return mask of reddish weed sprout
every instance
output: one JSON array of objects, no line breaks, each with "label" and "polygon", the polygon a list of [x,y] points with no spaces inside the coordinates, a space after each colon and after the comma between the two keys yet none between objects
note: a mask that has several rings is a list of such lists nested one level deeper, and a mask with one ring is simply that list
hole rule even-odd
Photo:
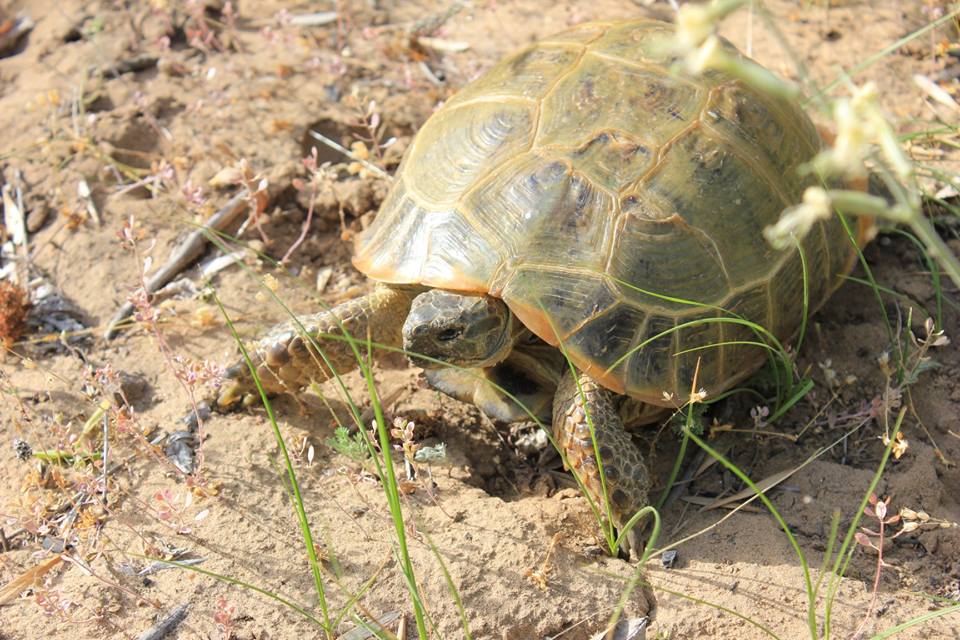
[{"label": "reddish weed sprout", "polygon": [[285,253],[281,260],[281,264],[286,264],[288,259],[304,241],[311,225],[315,207],[316,199],[322,184],[329,179],[328,168],[330,163],[317,164],[318,152],[316,147],[312,147],[310,155],[302,159],[302,163],[309,173],[309,182],[307,183],[300,179],[293,179],[293,185],[298,191],[302,192],[309,189],[309,202],[306,219],[303,224],[300,235]]},{"label": "reddish weed sprout", "polygon": [[871,599],[863,619],[855,632],[854,637],[859,637],[875,608],[882,569],[889,566],[883,559],[883,548],[886,541],[892,540],[916,528],[904,526],[892,535],[887,535],[885,528],[890,525],[895,525],[901,521],[901,515],[897,513],[887,518],[887,509],[891,499],[890,495],[881,501],[876,495],[871,493],[869,500],[870,505],[864,508],[864,514],[878,521],[878,529],[874,530],[864,527],[854,535],[857,543],[866,548],[870,548],[877,552],[877,559]]},{"label": "reddish weed sprout", "polygon": [[376,100],[370,99],[364,107],[360,98],[354,97],[354,108],[357,116],[351,126],[364,129],[366,133],[358,135],[364,143],[369,145],[376,157],[378,166],[383,169],[383,150],[394,142],[393,138],[383,142],[384,127]]},{"label": "reddish weed sprout", "polygon": [[200,0],[187,0],[187,9],[190,15],[192,24],[185,27],[185,33],[190,45],[203,53],[208,54],[214,51],[223,51],[224,47],[217,37],[215,32],[211,29],[206,16],[206,3]]},{"label": "reddish weed sprout", "polygon": [[[140,286],[132,293],[129,299],[135,309],[134,318],[143,325],[154,335],[161,353],[167,365],[188,397],[197,420],[197,435],[196,466],[193,476],[195,482],[202,484],[204,424],[196,396],[196,387],[202,383],[216,386],[221,376],[221,371],[217,366],[205,361],[198,364],[188,360],[174,353],[170,348],[160,327],[159,314],[153,306],[147,293],[146,274],[152,266],[152,256],[143,257],[137,243],[137,235],[134,216],[130,216],[118,235],[123,246],[134,253],[139,267]],[[145,253],[149,254],[154,245],[152,241]]]},{"label": "reddish weed sprout", "polygon": [[228,640],[233,637],[234,627],[234,617],[236,613],[236,606],[230,604],[225,598],[219,597],[216,603],[216,609],[214,615],[214,622],[222,640]]},{"label": "reddish weed sprout", "polygon": [[252,222],[263,242],[268,243],[269,239],[262,227],[262,218],[269,203],[269,197],[268,192],[269,182],[262,174],[253,172],[245,158],[242,158],[233,165],[221,171],[215,179],[221,180],[226,184],[234,184],[246,190],[251,213],[238,230],[236,236],[241,236]]}]

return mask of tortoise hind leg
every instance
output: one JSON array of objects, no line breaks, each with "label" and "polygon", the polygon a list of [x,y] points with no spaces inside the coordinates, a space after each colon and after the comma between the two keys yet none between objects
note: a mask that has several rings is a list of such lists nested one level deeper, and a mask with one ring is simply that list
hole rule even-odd
[{"label": "tortoise hind leg", "polygon": [[[256,345],[250,355],[264,389],[269,394],[297,391],[313,381],[323,381],[333,376],[330,367],[339,375],[357,368],[358,362],[349,342],[343,339],[323,339],[324,334],[342,336],[341,327],[356,340],[362,343],[369,339],[374,343],[396,346],[401,345],[401,330],[413,299],[420,292],[418,288],[378,285],[370,294],[341,303],[327,311],[276,325]],[[223,385],[216,399],[217,408],[227,410],[254,402],[258,397],[257,389],[246,362],[241,361],[228,368]],[[320,342],[328,367],[309,339],[300,334],[300,324],[307,334]],[[366,353],[361,344],[360,353]]]},{"label": "tortoise hind leg", "polygon": [[[561,380],[554,399],[553,410],[553,434],[565,458],[565,466],[576,473],[594,501],[603,510],[605,505],[603,484],[605,484],[614,524],[620,531],[634,514],[648,504],[649,476],[641,453],[625,429],[618,413],[614,394],[585,374],[579,373],[577,380],[569,372]],[[640,537],[635,525],[626,536],[623,544],[625,552],[637,557],[641,551]],[[592,422],[605,479],[602,484],[587,417],[588,410]]]}]

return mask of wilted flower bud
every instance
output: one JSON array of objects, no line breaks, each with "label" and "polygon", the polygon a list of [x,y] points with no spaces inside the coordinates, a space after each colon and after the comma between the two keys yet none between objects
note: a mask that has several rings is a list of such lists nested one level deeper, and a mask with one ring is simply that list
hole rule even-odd
[{"label": "wilted flower bud", "polygon": [[685,4],[681,6],[676,17],[676,37],[680,46],[687,49],[699,47],[712,34],[716,20],[706,5]]},{"label": "wilted flower bud", "polygon": [[870,152],[870,144],[876,144],[889,165],[901,179],[907,179],[914,169],[905,156],[895,133],[879,106],[877,86],[872,82],[854,89],[852,97],[837,99],[833,105],[833,114],[837,129],[837,135],[832,148],[822,151],[811,162],[812,167],[821,173],[860,176],[865,175],[864,160]]},{"label": "wilted flower bud", "polygon": [[913,531],[919,528],[920,524],[915,521],[905,521],[901,529],[903,532],[908,533]]},{"label": "wilted flower bud", "polygon": [[803,202],[787,209],[777,223],[764,229],[764,236],[773,247],[779,249],[784,249],[791,245],[793,240],[805,237],[815,223],[830,216],[832,211],[830,195],[821,187],[808,187],[804,193]]},{"label": "wilted flower bud", "polygon": [[913,77],[915,84],[923,90],[930,97],[937,102],[955,111],[960,112],[960,106],[949,93],[934,82],[925,76],[915,74]]},{"label": "wilted flower bud", "polygon": [[688,70],[694,74],[700,74],[709,69],[724,67],[727,61],[718,36],[710,35],[699,47],[691,51],[686,60]]},{"label": "wilted flower bud", "polygon": [[711,36],[717,22],[744,4],[745,0],[715,0],[708,4],[696,4],[688,3],[680,7],[676,19],[676,37],[678,46],[683,50],[689,50],[700,46]]}]

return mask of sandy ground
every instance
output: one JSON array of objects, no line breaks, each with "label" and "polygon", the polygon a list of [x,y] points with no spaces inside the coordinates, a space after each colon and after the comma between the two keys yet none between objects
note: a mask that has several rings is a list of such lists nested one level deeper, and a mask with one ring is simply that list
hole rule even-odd
[{"label": "sandy ground", "polygon": [[[67,350],[20,342],[2,364],[0,530],[10,539],[0,551],[0,586],[26,575],[21,597],[0,608],[0,639],[137,637],[163,612],[185,603],[190,612],[170,638],[320,638],[319,630],[287,606],[209,577],[177,569],[136,576],[152,557],[180,549],[204,569],[284,596],[321,615],[274,434],[262,410],[213,417],[205,423],[201,472],[188,479],[146,442],[151,432],[175,430],[190,401],[171,364],[179,357],[225,363],[236,360],[234,342],[209,297],[182,295],[155,305],[165,348],[151,331],[133,327],[109,343],[100,337],[108,320],[138,285],[145,255],[159,265],[194,225],[237,192],[239,171],[212,187],[209,179],[243,159],[249,184],[268,182],[262,238],[252,227],[242,235],[247,244],[278,260],[296,240],[310,205],[304,165],[314,127],[348,144],[365,135],[360,123],[370,100],[394,143],[376,160],[392,171],[415,130],[442,101],[504,54],[525,43],[581,21],[639,15],[641,1],[480,0],[454,14],[435,32],[440,50],[415,44],[407,33],[416,19],[443,15],[446,3],[405,1],[317,3],[243,2],[233,17],[209,8],[212,30],[197,30],[188,3],[33,0],[4,7],[28,12],[37,25],[0,63],[0,166],[3,182],[21,188],[34,272],[59,290],[92,332]],[[517,452],[507,428],[497,429],[473,408],[433,393],[401,359],[387,359],[374,372],[389,415],[415,421],[418,439],[447,444],[448,465],[434,470],[435,491],[420,485],[403,499],[411,558],[436,637],[463,638],[463,626],[438,556],[458,589],[473,638],[587,638],[603,626],[635,568],[598,552],[598,527],[570,479]],[[816,317],[798,357],[798,367],[816,386],[766,436],[713,430],[711,443],[757,480],[797,467],[826,445],[839,442],[769,493],[818,578],[835,512],[845,533],[881,460],[886,379],[878,358],[893,347],[884,317],[919,328],[938,305],[928,266],[905,236],[886,232],[865,251],[872,274],[889,291],[879,303],[870,288],[851,280]],[[727,638],[808,637],[804,569],[780,526],[765,510],[703,510],[695,500],[733,494],[744,486],[715,463],[690,482],[664,512],[660,545],[680,541],[678,561],[668,569],[655,557],[626,607],[628,616],[652,616],[649,638]],[[320,392],[277,399],[276,408],[323,564],[327,598],[335,617],[355,595],[361,615],[413,614],[382,489],[372,475],[325,444],[346,408],[334,384]],[[251,256],[212,279],[242,336],[251,338],[285,314],[259,290],[257,276],[272,274],[282,299],[297,313],[362,293],[368,285],[349,263],[349,237],[370,221],[386,191],[386,181],[343,165],[321,187],[308,237],[282,272]],[[741,12],[724,23],[723,33],[772,70],[796,80],[796,61],[821,85],[941,14],[933,1],[767,2],[781,35],[772,35],[760,17]],[[876,552],[857,547],[832,604],[835,637],[851,638],[865,616],[868,636],[960,600],[960,529],[926,526],[887,542],[875,604],[871,604]],[[890,512],[907,507],[948,523],[960,521],[960,353],[952,344],[929,353],[936,364],[895,400],[910,408],[903,429],[910,448],[884,470],[876,493],[891,497]],[[936,128],[937,114],[910,78],[919,72],[956,90],[956,68],[942,46],[957,36],[945,28],[911,41],[855,77],[878,82],[883,103],[901,133]],[[110,414],[113,431],[106,506],[95,496],[102,486],[100,467],[62,467],[17,461],[12,443],[18,437],[38,451],[75,446],[84,423],[121,373],[131,410]],[[680,445],[671,428],[638,433],[661,489]],[[912,153],[922,165],[955,172],[958,152],[940,140],[918,140]],[[735,400],[712,406],[707,419],[739,429],[754,428],[750,401]],[[953,614],[903,632],[899,637],[959,638],[960,615]],[[960,337],[956,288],[944,280],[943,326],[954,341]],[[341,20],[322,26],[291,26],[286,16],[338,8]],[[363,381],[353,374],[346,385],[363,410],[370,405]],[[123,247],[117,233],[133,218],[138,254]],[[89,185],[99,224],[76,191],[80,180]],[[343,157],[323,147],[319,160],[343,163]],[[669,7],[658,2],[650,10],[669,17]],[[528,575],[547,569],[542,586]],[[202,283],[196,266],[183,275]]]}]

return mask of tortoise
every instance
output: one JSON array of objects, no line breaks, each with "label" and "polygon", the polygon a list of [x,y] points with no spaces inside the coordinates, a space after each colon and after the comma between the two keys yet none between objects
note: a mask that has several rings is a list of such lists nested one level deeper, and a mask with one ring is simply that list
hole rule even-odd
[{"label": "tortoise", "polygon": [[[300,321],[310,336],[348,333],[427,356],[428,380],[446,393],[473,400],[495,417],[518,419],[525,415],[476,379],[438,366],[437,361],[478,371],[552,417],[554,435],[566,461],[597,500],[603,492],[586,413],[592,420],[615,525],[620,527],[647,502],[648,474],[640,451],[625,429],[625,413],[636,423],[648,422],[697,384],[715,396],[760,368],[767,355],[742,319],[764,326],[779,339],[791,338],[802,324],[805,281],[809,313],[820,307],[852,268],[866,228],[848,232],[838,215],[821,221],[793,249],[774,250],[761,233],[816,180],[798,169],[822,148],[816,128],[796,103],[757,91],[719,70],[693,76],[676,70],[668,47],[674,27],[650,19],[582,24],[521,49],[457,92],[422,127],[406,152],[390,191],[371,226],[357,236],[353,264],[377,284],[369,294]],[[257,368],[268,392],[291,390],[328,377],[309,339],[288,323],[274,328],[256,347]],[[235,405],[255,389],[244,368],[234,367],[218,399],[220,406]],[[323,342],[326,360],[339,372],[357,367],[353,351],[345,340]],[[731,44],[723,42],[729,53],[742,56]],[[576,372],[564,371],[568,357]]]}]

